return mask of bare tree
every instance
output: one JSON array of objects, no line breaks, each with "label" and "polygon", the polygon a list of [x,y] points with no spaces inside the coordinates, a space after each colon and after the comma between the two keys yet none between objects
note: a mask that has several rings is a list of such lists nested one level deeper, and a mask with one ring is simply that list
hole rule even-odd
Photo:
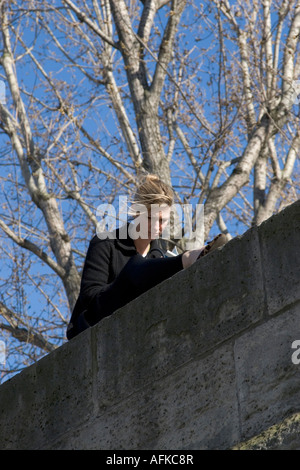
[{"label": "bare tree", "polygon": [[[220,230],[230,237],[265,219],[296,199],[299,186],[297,162],[300,147],[298,89],[300,70],[299,40],[300,30],[300,1],[253,0],[188,2],[184,0],[109,0],[5,1],[1,0],[1,80],[5,87],[5,99],[0,100],[1,158],[1,261],[3,265],[0,294],[0,328],[10,346],[10,368],[16,370],[52,350],[64,340],[65,327],[79,291],[81,270],[87,245],[97,225],[96,208],[102,202],[115,203],[120,192],[130,194],[134,190],[138,175],[146,171],[154,172],[173,187],[179,203],[205,204],[205,239]],[[184,239],[179,245],[184,249]]]}]

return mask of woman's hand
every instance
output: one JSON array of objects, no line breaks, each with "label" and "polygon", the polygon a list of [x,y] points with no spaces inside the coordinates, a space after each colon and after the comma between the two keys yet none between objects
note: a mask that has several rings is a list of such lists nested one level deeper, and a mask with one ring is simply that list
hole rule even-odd
[{"label": "woman's hand", "polygon": [[228,241],[226,235],[221,233],[216,236],[213,240],[207,243],[208,244],[199,249],[194,250],[190,250],[184,253],[183,252],[182,260],[183,268],[185,269],[190,266],[198,259],[199,255],[204,256],[209,253],[225,245]]},{"label": "woman's hand", "polygon": [[197,259],[202,251],[203,251],[204,247],[201,247],[203,248],[192,250],[191,250],[184,252],[182,256],[182,260],[183,268],[185,269],[192,265]]}]

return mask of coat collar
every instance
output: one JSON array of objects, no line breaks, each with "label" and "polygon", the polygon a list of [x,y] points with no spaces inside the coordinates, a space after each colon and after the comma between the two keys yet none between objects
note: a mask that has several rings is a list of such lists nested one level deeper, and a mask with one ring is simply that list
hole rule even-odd
[{"label": "coat collar", "polygon": [[[126,226],[123,226],[116,229],[116,236],[115,240],[116,244],[122,248],[130,251],[134,251],[136,252],[134,241],[130,236],[128,232],[129,225],[130,221]],[[160,247],[157,239],[155,239],[150,242],[150,250],[156,249],[160,249]]]}]

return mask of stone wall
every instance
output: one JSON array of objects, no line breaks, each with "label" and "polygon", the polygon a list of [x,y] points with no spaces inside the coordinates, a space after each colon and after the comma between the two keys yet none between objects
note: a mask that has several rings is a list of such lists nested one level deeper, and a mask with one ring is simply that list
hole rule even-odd
[{"label": "stone wall", "polygon": [[299,200],[259,226],[232,240],[223,248],[204,257],[188,269],[175,275],[64,345],[0,386],[0,449],[20,449],[191,450],[196,449],[289,448],[300,449],[299,425],[300,399],[300,365],[292,362],[292,343],[300,337],[300,206]]}]

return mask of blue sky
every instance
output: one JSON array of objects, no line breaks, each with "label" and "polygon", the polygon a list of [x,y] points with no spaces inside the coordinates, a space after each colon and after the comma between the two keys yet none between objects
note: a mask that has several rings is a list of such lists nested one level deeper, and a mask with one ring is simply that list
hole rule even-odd
[{"label": "blue sky", "polygon": [[[26,29],[26,43],[41,62],[48,75],[60,85],[60,91],[63,97],[70,96],[75,106],[76,113],[80,116],[82,106],[89,98],[94,97],[93,107],[85,118],[84,125],[103,146],[108,146],[109,152],[121,161],[126,151],[125,143],[119,140],[120,135],[116,125],[116,117],[103,98],[103,86],[92,83],[76,68],[67,66],[67,61],[62,52],[55,48],[55,56],[51,57],[53,46],[47,49],[50,39],[44,30],[38,28],[33,14],[33,19]],[[33,255],[22,257],[22,249],[2,237],[0,241],[7,256],[1,260],[2,290],[4,297],[28,316],[33,325],[41,324],[46,328],[51,322],[51,316],[54,312],[52,303],[57,303],[66,319],[69,315],[66,300],[63,293],[61,282],[46,265],[39,261],[35,264]],[[203,11],[198,11],[199,16],[188,6],[182,17],[180,29],[180,45],[182,54],[186,54],[197,71],[197,93],[208,99],[205,109],[205,118],[213,124],[216,119],[216,111],[212,102],[218,91],[219,82],[221,93],[225,95],[224,78],[222,74],[219,81],[217,64],[212,59],[213,55],[218,53],[218,48],[214,41],[218,26],[213,12],[208,12],[212,2],[203,2]],[[3,180],[9,178],[17,184],[17,192],[14,184],[9,185],[6,181],[1,188],[1,201],[5,206],[0,215],[6,222],[8,213],[14,216],[16,222],[22,221],[22,236],[26,236],[46,250],[48,241],[43,239],[43,233],[47,231],[44,220],[39,210],[32,203],[24,184],[20,168],[11,164],[11,154],[6,137],[0,134],[0,147],[2,151],[0,166],[0,175]],[[17,64],[17,73],[24,101],[31,114],[31,120],[35,133],[35,139],[42,152],[46,152],[48,147],[64,122],[63,117],[58,117],[56,122],[51,113],[37,105],[37,109],[41,112],[37,119],[31,107],[32,95],[54,109],[58,102],[56,98],[41,81],[41,72],[37,70],[28,54],[23,56],[24,50],[20,44],[14,52],[21,57]],[[74,137],[77,129],[71,125],[64,143],[70,146],[71,158],[82,162],[78,179],[83,186],[82,193],[95,212],[98,205],[107,201],[110,183],[89,169],[88,161],[96,162],[103,170],[110,169],[109,164],[93,150],[85,146],[80,147]],[[77,251],[74,255],[79,268],[82,264],[88,243],[94,229],[86,220],[76,203],[66,197],[57,180],[48,180],[48,189],[58,193],[58,203],[64,218],[67,231],[74,240]],[[47,25],[58,32],[58,38],[65,47],[67,53],[84,64],[89,51],[85,46],[78,57],[78,45],[63,38],[63,32],[57,30],[57,25],[52,22]],[[200,135],[199,128],[193,129],[183,125],[184,130],[189,131],[190,146],[199,162],[206,151],[203,135]],[[239,135],[241,148],[231,147],[221,155],[225,161],[240,155],[246,142],[246,138],[236,127],[235,132]],[[233,236],[244,233],[248,226],[239,219],[227,220],[228,227]],[[128,88],[120,76],[118,83],[123,89],[128,114],[135,130],[135,121],[132,107],[128,94]],[[238,54],[230,33],[225,40],[228,62]],[[231,204],[232,210],[238,205],[245,206],[245,199],[252,206],[252,192],[248,191],[235,198],[235,203]],[[182,184],[180,172],[175,161],[171,165],[174,188]],[[208,31],[199,29],[200,23],[208,13],[206,20],[216,25],[216,29]],[[21,276],[22,269],[15,270],[14,260],[26,267],[31,277]],[[183,146],[177,141],[174,154],[183,159]],[[44,131],[44,122],[53,124],[53,133],[48,135]],[[194,204],[198,203],[199,190],[195,190],[195,196],[187,202]],[[14,284],[6,286],[5,278],[13,273]],[[167,20],[163,9],[159,14],[161,25]],[[46,285],[49,298],[47,302],[39,289],[45,289]],[[11,106],[10,91],[6,89],[6,102]],[[220,231],[215,223],[210,238]],[[148,54],[150,73],[155,64]],[[116,62],[116,68],[123,66],[120,57]],[[49,158],[54,162],[56,155],[54,149]],[[8,341],[9,336],[0,335],[0,340]],[[17,14],[13,23],[17,28],[19,18]],[[195,32],[190,34],[188,28],[192,24]],[[201,167],[205,173],[208,166],[207,162]],[[18,207],[21,200],[25,206],[19,211]],[[235,116],[236,108],[230,114],[229,120]],[[57,166],[61,172],[65,171],[58,161]],[[185,168],[193,173],[188,161]],[[66,171],[66,182],[71,176],[70,172]],[[17,363],[11,354],[10,363]],[[42,277],[46,278],[46,282],[40,283]],[[16,356],[23,349],[16,349]],[[41,307],[41,317],[37,314]],[[82,138],[82,142],[87,144],[86,139]],[[58,343],[65,340],[62,336]],[[231,87],[235,88],[235,83],[231,83]],[[124,196],[128,191],[122,190]],[[39,138],[37,130],[42,134]],[[218,170],[215,166],[213,174]],[[237,18],[241,23],[244,19]],[[35,233],[30,230],[33,226]],[[48,171],[45,165],[43,170]]]}]

